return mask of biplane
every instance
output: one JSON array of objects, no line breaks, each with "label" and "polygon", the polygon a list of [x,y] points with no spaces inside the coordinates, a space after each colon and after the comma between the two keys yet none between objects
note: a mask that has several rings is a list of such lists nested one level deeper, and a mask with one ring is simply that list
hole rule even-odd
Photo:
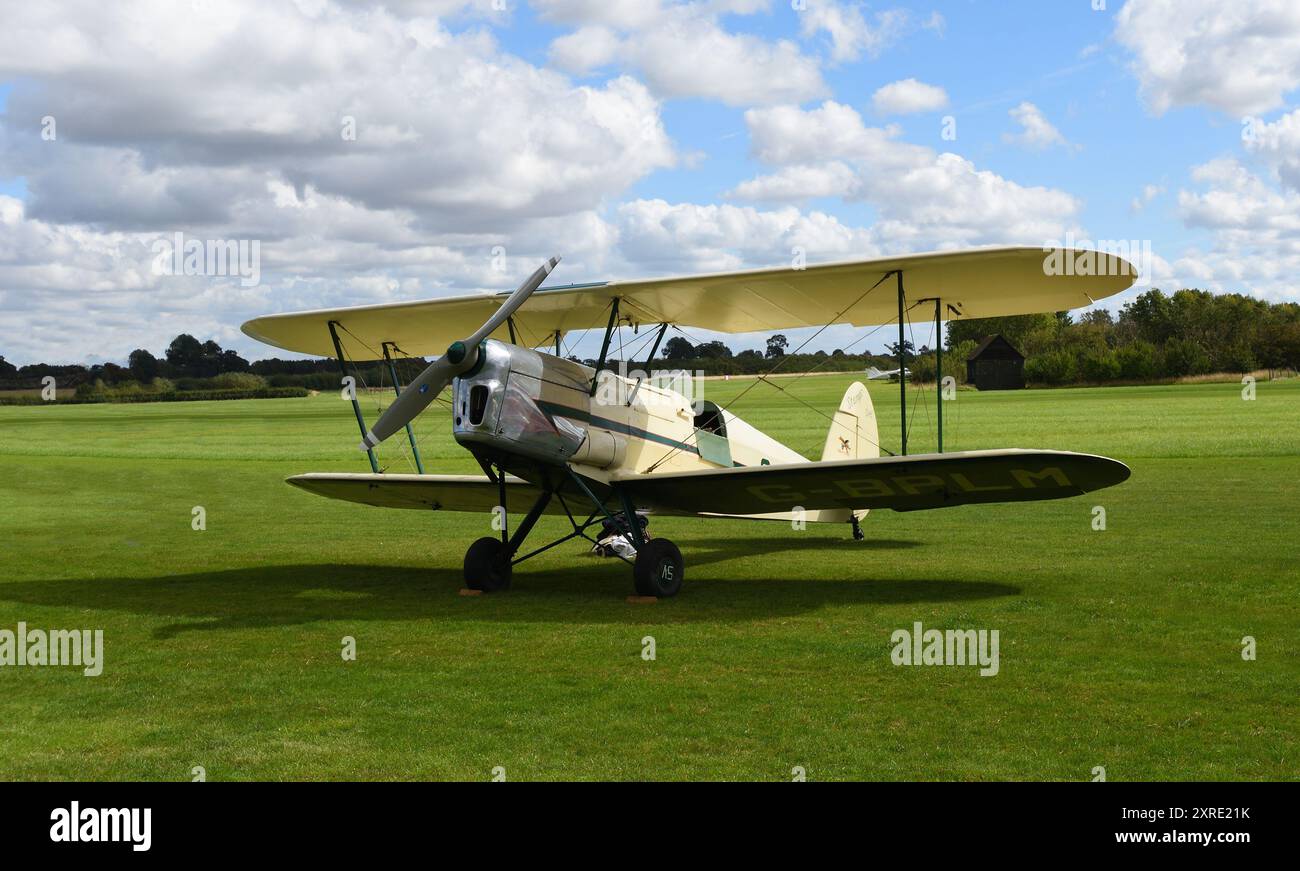
[{"label": "biplane", "polygon": [[[1131,263],[1087,250],[1088,272],[1048,268],[1044,248],[1021,247],[941,252],[816,265],[539,288],[559,259],[545,261],[513,292],[270,315],[243,324],[244,333],[267,344],[303,354],[337,358],[346,378],[348,362],[384,361],[393,379],[394,399],[369,427],[354,393],[352,403],[370,473],[310,473],[291,476],[287,483],[322,496],[386,508],[499,513],[501,533],[471,543],[462,562],[467,587],[490,592],[509,587],[514,565],[587,533],[592,526],[614,524],[632,540],[634,589],[643,596],[673,597],[685,579],[682,553],[672,541],[648,534],[647,514],[843,523],[862,539],[861,521],[872,508],[911,511],[961,505],[1066,498],[1121,483],[1131,474],[1123,462],[1067,451],[1011,449],[943,452],[942,401],[939,405],[938,453],[909,454],[906,379],[900,378],[902,437],[893,451],[881,446],[871,397],[862,382],[853,382],[830,421],[821,460],[814,462],[747,423],[726,406],[698,398],[637,371],[610,371],[611,339],[619,329],[647,330],[646,371],[669,328],[742,333],[833,325],[898,325],[900,349],[910,312],[941,321],[1075,309],[1122,291],[1137,278]],[[448,389],[452,435],[481,467],[483,475],[425,474],[410,423]],[[417,473],[382,473],[375,448],[405,429]],[[602,346],[594,368],[561,354],[563,336],[604,326]],[[567,534],[524,553],[523,544],[543,514],[564,515],[572,528]],[[436,358],[404,386],[397,383],[396,356]],[[935,358],[942,375],[942,338]]]}]

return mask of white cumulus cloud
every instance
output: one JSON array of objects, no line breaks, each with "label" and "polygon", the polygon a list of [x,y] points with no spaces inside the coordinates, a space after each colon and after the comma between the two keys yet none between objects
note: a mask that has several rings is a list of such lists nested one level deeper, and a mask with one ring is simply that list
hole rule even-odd
[{"label": "white cumulus cloud", "polygon": [[868,202],[879,216],[871,230],[873,244],[891,251],[1001,243],[1040,243],[1074,230],[1081,203],[1065,191],[1036,186],[1025,186],[974,165],[961,156],[902,141],[897,127],[869,127],[853,108],[828,101],[816,108],[779,107],[749,110],[746,115],[754,157],[775,169],[737,185],[729,194],[732,198],[771,201],[798,201],[837,193],[846,200]]},{"label": "white cumulus cloud", "polygon": [[1237,116],[1264,113],[1282,106],[1286,96],[1300,86],[1300,5],[1292,0],[1129,0],[1116,16],[1115,38],[1133,53],[1132,65],[1143,95],[1152,110],[1159,115],[1174,106],[1205,105]]},{"label": "white cumulus cloud", "polygon": [[935,111],[948,106],[948,95],[942,87],[921,82],[913,77],[888,84],[876,90],[872,97],[872,107],[879,115],[904,114]]},{"label": "white cumulus cloud", "polygon": [[806,37],[825,32],[829,42],[831,59],[836,62],[855,61],[864,54],[875,58],[886,48],[901,39],[908,29],[911,22],[908,12],[903,9],[888,9],[877,13],[869,22],[860,5],[839,3],[835,0],[806,0],[806,5],[800,12],[802,32]]},{"label": "white cumulus cloud", "polygon": [[1035,150],[1040,150],[1055,146],[1066,146],[1070,145],[1057,128],[1049,122],[1038,107],[1030,102],[1024,101],[1009,111],[1009,115],[1020,127],[1019,132],[1003,134],[1003,141]]},{"label": "white cumulus cloud", "polygon": [[603,3],[580,0],[546,0],[537,4],[545,19],[577,26],[576,30],[556,38],[549,47],[549,58],[561,69],[579,74],[614,63],[642,78],[656,96],[663,98],[693,97],[717,100],[734,107],[805,101],[828,93],[817,58],[806,53],[791,39],[770,40],[750,33],[728,31],[718,20],[723,13],[752,14],[768,5],[750,0],[704,3]]}]

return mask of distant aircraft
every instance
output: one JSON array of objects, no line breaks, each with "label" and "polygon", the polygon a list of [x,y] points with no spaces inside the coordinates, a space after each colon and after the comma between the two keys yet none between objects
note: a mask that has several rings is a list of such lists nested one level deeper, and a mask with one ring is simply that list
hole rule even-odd
[{"label": "distant aircraft", "polygon": [[[368,429],[356,395],[350,397],[372,473],[319,472],[292,476],[289,484],[328,497],[383,507],[499,513],[501,535],[480,538],[468,548],[463,565],[466,584],[488,592],[509,587],[514,565],[579,536],[594,544],[591,527],[625,530],[634,548],[633,573],[638,594],[661,597],[676,595],[685,576],[682,554],[670,540],[651,536],[637,514],[844,522],[861,538],[859,522],[873,507],[907,511],[977,503],[1012,502],[1069,497],[1121,483],[1131,474],[1123,463],[1099,456],[1059,451],[1007,449],[943,453],[940,417],[939,453],[907,456],[907,401],[900,382],[902,426],[898,453],[881,448],[871,396],[861,382],[852,383],[832,417],[819,463],[808,460],[712,401],[695,401],[650,379],[604,372],[612,337],[619,327],[659,325],[644,366],[647,370],[669,326],[747,333],[843,323],[859,326],[899,322],[901,347],[905,312],[978,318],[1075,309],[1128,288],[1137,276],[1131,265],[1115,256],[1078,252],[1104,261],[1085,275],[1045,269],[1042,248],[1005,248],[925,254],[808,266],[538,288],[559,260],[550,258],[511,294],[476,295],[265,316],[243,324],[244,333],[276,347],[305,354],[336,357],[346,377],[346,360],[384,360],[399,395]],[[475,458],[483,475],[425,474],[410,423],[449,386],[453,438]],[[594,369],[559,355],[564,334],[604,324],[602,351]],[[405,428],[418,474],[382,474],[374,448]],[[543,512],[567,517],[573,531],[525,554],[520,548]],[[405,388],[398,386],[394,357],[440,354]],[[507,516],[523,516],[511,534]]]},{"label": "distant aircraft", "polygon": [[[880,370],[874,366],[867,368],[866,373],[868,380],[897,380],[900,372],[899,368],[888,370]],[[911,378],[911,373],[909,369],[903,369],[904,377]]]}]

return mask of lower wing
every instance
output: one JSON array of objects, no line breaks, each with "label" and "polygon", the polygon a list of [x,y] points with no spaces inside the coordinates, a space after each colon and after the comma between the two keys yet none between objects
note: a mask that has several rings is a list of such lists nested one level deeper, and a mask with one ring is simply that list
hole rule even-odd
[{"label": "lower wing", "polygon": [[637,505],[673,512],[749,515],[796,510],[885,508],[907,511],[980,503],[1013,502],[1066,498],[1122,483],[1131,475],[1127,466],[1115,460],[1093,455],[1059,451],[1007,449],[778,465],[739,467],[675,473],[619,475],[615,479]]},{"label": "lower wing", "polygon": [[[483,476],[387,474],[309,473],[287,478],[288,483],[317,495],[379,507],[488,513],[501,502],[498,486]],[[526,512],[542,492],[536,486],[520,479],[506,476],[507,509],[511,514]],[[564,514],[563,505],[557,500],[552,500],[547,507],[547,513]]]}]

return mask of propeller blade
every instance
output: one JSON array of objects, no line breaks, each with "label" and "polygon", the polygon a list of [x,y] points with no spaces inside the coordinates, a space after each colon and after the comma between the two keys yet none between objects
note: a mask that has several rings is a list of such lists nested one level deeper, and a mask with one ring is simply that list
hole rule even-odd
[{"label": "propeller blade", "polygon": [[364,437],[359,447],[364,451],[373,448],[410,422],[434,400],[456,375],[474,366],[478,358],[480,343],[502,325],[540,285],[560,261],[560,256],[548,260],[532,273],[479,330],[466,340],[454,342],[443,356],[431,363],[410,383],[384,412]]},{"label": "propeller blade", "polygon": [[437,397],[457,373],[457,367],[444,355],[430,364],[411,382],[403,389],[401,393],[378,419],[362,440],[359,448],[364,451],[374,447],[410,422]]},{"label": "propeller blade", "polygon": [[470,348],[477,348],[478,344],[506,322],[523,303],[540,285],[560,261],[560,257],[555,255],[535,270],[476,333],[463,344]]}]

